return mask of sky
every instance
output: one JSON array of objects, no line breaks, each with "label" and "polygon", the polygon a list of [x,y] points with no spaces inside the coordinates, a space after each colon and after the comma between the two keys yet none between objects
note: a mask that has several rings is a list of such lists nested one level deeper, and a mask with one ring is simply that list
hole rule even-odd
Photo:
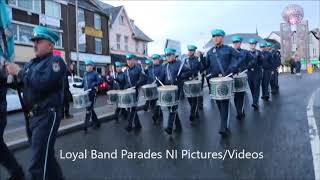
[{"label": "sky", "polygon": [[280,31],[280,22],[283,22],[281,14],[284,8],[290,4],[299,4],[304,10],[304,19],[308,21],[310,30],[316,28],[320,28],[320,0],[306,1],[287,1],[283,0],[263,1],[244,0],[240,1],[191,1],[193,0],[185,1],[138,1],[126,0],[110,1],[102,0],[106,3],[116,6],[123,5],[131,19],[134,19],[136,25],[141,29],[154,41],[149,44],[149,54],[158,53],[163,53],[166,38],[180,41],[182,46],[182,52],[187,52],[186,46],[189,44],[195,44],[200,50],[210,39],[210,31],[215,28],[222,28],[227,34],[240,33],[255,33],[257,28],[259,34],[262,38],[266,38],[272,31]]}]

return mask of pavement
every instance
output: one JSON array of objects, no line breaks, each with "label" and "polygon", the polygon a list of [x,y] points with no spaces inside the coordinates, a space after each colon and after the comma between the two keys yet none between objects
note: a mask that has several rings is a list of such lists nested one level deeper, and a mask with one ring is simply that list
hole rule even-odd
[{"label": "pavement", "polygon": [[[242,121],[237,121],[233,103],[231,110],[231,129],[232,133],[230,137],[223,139],[218,133],[220,123],[217,108],[214,102],[210,100],[206,91],[204,101],[204,109],[200,114],[200,118],[195,125],[191,126],[188,118],[190,109],[186,99],[180,102],[179,113],[183,128],[182,134],[166,135],[163,130],[163,125],[152,125],[151,113],[142,111],[138,113],[143,127],[141,131],[135,131],[128,133],[124,130],[127,121],[122,120],[117,124],[113,122],[104,123],[99,130],[91,130],[86,134],[81,131],[66,134],[58,138],[56,144],[56,154],[66,179],[88,180],[103,179],[237,179],[299,179],[307,180],[315,179],[315,170],[313,154],[310,143],[309,128],[307,117],[307,107],[310,97],[320,86],[320,77],[318,73],[304,74],[300,77],[288,74],[283,74],[279,77],[280,87],[280,94],[273,96],[270,102],[260,102],[260,111],[254,111],[250,106],[249,102],[246,106],[246,118]],[[234,152],[238,156],[228,157],[224,159],[214,158],[204,159],[182,158],[181,153],[188,151],[193,152],[200,151],[203,155],[207,152]],[[149,151],[162,154],[162,158],[148,159],[147,152],[142,160],[138,156],[133,159],[126,155],[121,158],[121,151],[138,152],[143,153]],[[30,161],[29,158],[30,148],[23,148],[13,152],[26,171]],[[91,150],[95,150],[111,154],[117,151],[116,158],[93,159]],[[68,153],[84,152],[89,151],[88,158],[79,160],[64,159]],[[314,104],[314,111],[316,123],[319,129],[320,109],[319,93]],[[166,150],[177,150],[178,154],[176,159],[165,158]],[[259,158],[243,159],[241,152],[247,153],[263,155]],[[6,178],[6,171],[0,168],[0,179]],[[166,124],[167,110],[163,109],[165,120],[162,124]],[[251,101],[250,93],[246,93],[247,102]]]}]

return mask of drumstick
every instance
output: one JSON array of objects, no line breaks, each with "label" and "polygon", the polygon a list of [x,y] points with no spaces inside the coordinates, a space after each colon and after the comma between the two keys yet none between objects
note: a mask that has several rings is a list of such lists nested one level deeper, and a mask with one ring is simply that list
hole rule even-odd
[{"label": "drumstick", "polygon": [[247,73],[245,72],[249,71],[247,69],[243,71],[239,74]]},{"label": "drumstick", "polygon": [[206,78],[210,77],[212,74],[211,73],[207,75],[206,74]]},{"label": "drumstick", "polygon": [[165,86],[156,76],[156,79],[161,85],[162,86],[164,87]]},{"label": "drumstick", "polygon": [[224,77],[231,77],[229,76],[233,75],[233,73],[231,73],[226,76]]}]

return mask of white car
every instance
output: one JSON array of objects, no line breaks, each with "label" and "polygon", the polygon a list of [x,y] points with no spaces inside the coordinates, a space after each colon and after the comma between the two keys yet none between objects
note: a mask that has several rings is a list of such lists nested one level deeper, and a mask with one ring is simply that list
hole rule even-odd
[{"label": "white car", "polygon": [[81,85],[83,80],[81,77],[77,76],[68,76],[69,88],[69,89],[71,93],[71,94],[75,94],[81,92],[85,91],[84,90],[83,88],[77,88],[73,87],[73,84],[80,85]]},{"label": "white car", "polygon": [[17,91],[9,88],[7,91],[6,100],[7,98],[7,112],[16,111],[16,110],[20,110],[22,109],[20,101],[18,95]]}]

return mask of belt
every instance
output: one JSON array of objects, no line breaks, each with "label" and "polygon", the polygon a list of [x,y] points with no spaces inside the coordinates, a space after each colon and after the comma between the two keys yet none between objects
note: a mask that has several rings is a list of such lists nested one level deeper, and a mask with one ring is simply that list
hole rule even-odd
[{"label": "belt", "polygon": [[45,109],[32,109],[28,114],[30,118],[34,116],[36,116],[44,114],[50,112],[55,112],[56,110],[56,108],[47,108]]}]

